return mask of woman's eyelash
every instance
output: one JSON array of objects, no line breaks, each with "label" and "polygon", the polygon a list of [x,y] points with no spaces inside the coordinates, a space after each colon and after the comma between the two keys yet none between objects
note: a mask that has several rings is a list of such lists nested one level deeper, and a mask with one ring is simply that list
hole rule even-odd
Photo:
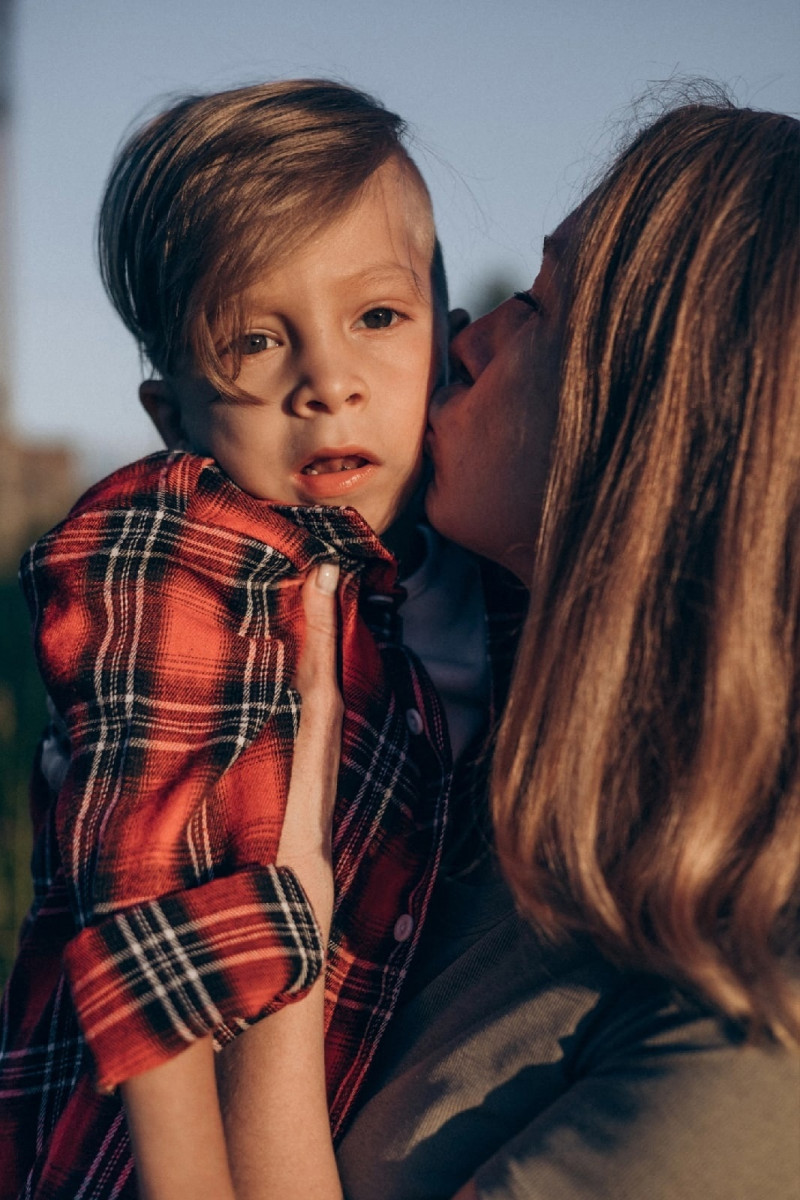
[{"label": "woman's eyelash", "polygon": [[532,310],[537,312],[541,311],[541,307],[540,303],[530,292],[524,291],[517,291],[513,293],[513,298],[522,302],[529,306]]}]

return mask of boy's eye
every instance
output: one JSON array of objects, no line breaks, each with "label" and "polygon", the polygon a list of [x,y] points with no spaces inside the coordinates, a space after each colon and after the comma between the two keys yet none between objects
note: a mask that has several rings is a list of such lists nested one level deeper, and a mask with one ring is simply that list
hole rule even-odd
[{"label": "boy's eye", "polygon": [[376,307],[365,312],[360,319],[364,326],[369,329],[375,330],[388,328],[400,319],[400,315],[394,309],[386,307]]},{"label": "boy's eye", "polygon": [[243,356],[258,354],[266,350],[277,346],[279,341],[266,333],[250,332],[243,335],[240,342],[240,351]]}]

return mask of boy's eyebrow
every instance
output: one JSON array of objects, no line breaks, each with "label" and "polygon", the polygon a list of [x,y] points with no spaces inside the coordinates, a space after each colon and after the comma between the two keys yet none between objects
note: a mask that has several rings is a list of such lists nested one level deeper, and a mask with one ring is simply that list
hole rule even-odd
[{"label": "boy's eyebrow", "polygon": [[[388,289],[401,283],[406,286],[410,285],[417,294],[423,297],[425,289],[418,273],[412,266],[396,262],[378,264],[341,276],[338,282],[344,288],[363,288]],[[250,318],[257,316],[260,310],[269,311],[271,299],[268,286],[264,289],[263,298],[257,294],[252,296],[249,307]]]},{"label": "boy's eyebrow", "polygon": [[376,284],[393,281],[399,275],[409,278],[418,289],[420,285],[420,277],[412,266],[394,262],[383,265],[378,265],[356,272],[349,276],[344,277],[345,282],[372,284]]},{"label": "boy's eyebrow", "polygon": [[346,288],[371,288],[379,290],[390,289],[399,285],[412,287],[415,293],[424,295],[423,283],[418,273],[412,266],[396,262],[384,264],[377,264],[341,277],[341,285]]}]

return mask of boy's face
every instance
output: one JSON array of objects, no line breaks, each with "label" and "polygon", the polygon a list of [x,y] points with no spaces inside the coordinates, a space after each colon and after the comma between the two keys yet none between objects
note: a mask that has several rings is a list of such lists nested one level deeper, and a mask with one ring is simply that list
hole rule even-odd
[{"label": "boy's face", "polygon": [[142,399],[166,441],[213,457],[242,489],[255,496],[289,504],[353,505],[379,534],[386,530],[410,498],[419,476],[428,397],[435,371],[434,322],[430,275],[433,235],[429,206],[416,181],[391,160],[374,173],[356,204],[244,293],[248,317],[237,384],[251,399],[221,398],[204,379],[189,376],[142,386]]}]

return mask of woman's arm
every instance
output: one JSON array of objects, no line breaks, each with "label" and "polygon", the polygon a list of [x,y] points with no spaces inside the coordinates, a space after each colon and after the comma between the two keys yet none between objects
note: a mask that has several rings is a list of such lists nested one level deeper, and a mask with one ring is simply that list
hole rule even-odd
[{"label": "woman's arm", "polygon": [[[307,996],[251,1027],[219,1056],[218,1075],[231,1168],[238,1200],[337,1200],[342,1194],[331,1141],[325,1082],[324,1049],[324,978],[320,978]],[[336,680],[337,627],[334,595],[339,567],[325,563],[304,588],[306,635],[296,683],[302,697],[302,716],[294,753],[287,809],[277,862],[294,870],[305,889],[327,945],[333,904],[333,880],[331,858],[331,824],[338,770],[343,706]]]}]

